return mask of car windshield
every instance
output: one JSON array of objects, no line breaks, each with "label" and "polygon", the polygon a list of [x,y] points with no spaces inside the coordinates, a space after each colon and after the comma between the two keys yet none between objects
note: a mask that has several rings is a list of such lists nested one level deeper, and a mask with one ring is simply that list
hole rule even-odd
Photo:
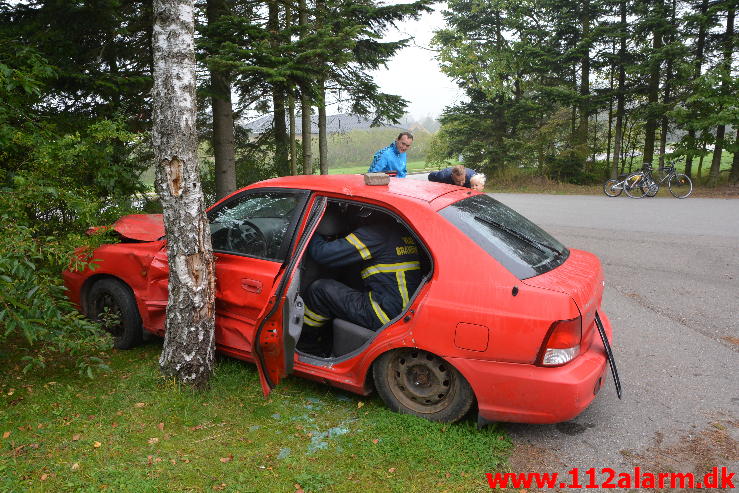
[{"label": "car windshield", "polygon": [[487,195],[481,194],[467,198],[442,209],[438,212],[453,224],[519,279],[526,279],[546,272],[562,264],[569,255],[569,250],[557,240],[530,221],[513,210]]}]

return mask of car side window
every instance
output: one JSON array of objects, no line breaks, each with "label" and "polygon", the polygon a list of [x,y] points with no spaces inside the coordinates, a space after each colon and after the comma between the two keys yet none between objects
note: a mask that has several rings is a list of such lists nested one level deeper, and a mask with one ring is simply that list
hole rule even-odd
[{"label": "car side window", "polygon": [[270,191],[244,194],[224,204],[212,214],[210,223],[212,242],[214,251],[284,261],[287,243],[291,240],[288,233],[300,209],[299,205],[304,201],[301,193]]}]

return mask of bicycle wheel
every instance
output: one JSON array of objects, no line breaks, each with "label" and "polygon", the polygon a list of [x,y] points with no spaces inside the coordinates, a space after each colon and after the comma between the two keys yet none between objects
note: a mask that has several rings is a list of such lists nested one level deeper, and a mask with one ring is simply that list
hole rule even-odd
[{"label": "bicycle wheel", "polygon": [[674,197],[679,199],[686,198],[691,194],[693,188],[691,179],[686,174],[674,174],[668,182],[668,187],[670,192]]},{"label": "bicycle wheel", "polygon": [[645,194],[647,190],[647,187],[643,185],[644,175],[640,172],[634,172],[628,176],[625,180],[624,186],[624,190],[629,197],[634,198],[642,198]]},{"label": "bicycle wheel", "polygon": [[603,190],[606,195],[610,197],[616,197],[620,195],[623,190],[623,186],[621,185],[619,180],[615,179],[610,179],[605,182],[603,186]]},{"label": "bicycle wheel", "polygon": [[648,197],[652,197],[656,196],[659,190],[659,183],[656,182],[652,180],[651,179],[646,187],[648,189],[646,190],[645,195]]}]

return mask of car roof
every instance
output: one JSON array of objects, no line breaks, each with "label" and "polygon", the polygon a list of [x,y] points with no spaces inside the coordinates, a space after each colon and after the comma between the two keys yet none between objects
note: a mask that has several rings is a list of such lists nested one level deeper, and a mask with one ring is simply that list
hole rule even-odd
[{"label": "car roof", "polygon": [[425,202],[432,210],[437,210],[470,195],[474,191],[457,186],[407,178],[390,178],[388,185],[366,185],[364,181],[364,175],[358,174],[350,175],[301,175],[280,177],[263,181],[257,183],[247,188],[264,187],[278,187],[306,189],[322,192],[328,192],[372,199],[385,202],[406,198],[416,202]]}]

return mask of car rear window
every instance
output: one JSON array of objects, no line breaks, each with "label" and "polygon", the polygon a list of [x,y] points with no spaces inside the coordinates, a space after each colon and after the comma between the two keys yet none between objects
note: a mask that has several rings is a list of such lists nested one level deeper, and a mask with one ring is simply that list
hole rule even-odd
[{"label": "car rear window", "polygon": [[439,213],[453,224],[519,279],[526,279],[546,272],[562,264],[569,255],[569,250],[561,243],[526,218],[488,195],[480,194],[467,198],[441,209]]}]

